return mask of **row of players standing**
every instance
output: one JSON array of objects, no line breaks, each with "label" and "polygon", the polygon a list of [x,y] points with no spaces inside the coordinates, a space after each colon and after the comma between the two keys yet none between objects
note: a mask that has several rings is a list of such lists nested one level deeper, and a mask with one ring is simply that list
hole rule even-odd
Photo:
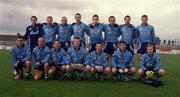
[{"label": "row of players standing", "polygon": [[[122,39],[126,42],[127,46],[127,50],[134,54],[133,40],[136,39],[138,40],[138,45],[139,45],[137,54],[138,53],[140,55],[145,53],[146,51],[146,45],[151,44],[155,45],[155,34],[153,26],[152,26],[147,23],[148,19],[148,15],[142,15],[141,19],[143,23],[135,28],[130,22],[132,17],[128,16],[128,15],[124,17],[125,24],[121,25],[116,24],[116,19],[114,16],[110,16],[109,19],[109,24],[105,24],[99,23],[99,16],[97,15],[93,15],[91,24],[87,25],[82,22],[81,21],[81,16],[78,12],[75,16],[76,23],[71,24],[67,24],[67,18],[62,16],[61,21],[63,23],[59,24],[53,22],[53,18],[50,16],[46,17],[47,23],[42,23],[44,24],[37,23],[37,17],[32,15],[31,19],[32,25],[28,26],[26,30],[24,37],[26,41],[27,39],[31,49],[32,50],[34,49],[33,48],[37,46],[37,41],[39,37],[43,36],[45,40],[46,45],[50,48],[54,47],[52,45],[53,41],[55,38],[59,38],[61,42],[62,48],[66,51],[67,51],[71,44],[71,36],[77,37],[80,38],[81,42],[81,46],[85,47],[85,34],[87,34],[90,38],[90,48],[89,52],[91,52],[95,50],[95,44],[99,42],[105,41],[104,49],[104,53],[111,54],[119,47],[117,46],[118,40],[121,34]],[[105,33],[105,37],[103,39],[103,32]],[[58,37],[55,36],[57,35]]]}]

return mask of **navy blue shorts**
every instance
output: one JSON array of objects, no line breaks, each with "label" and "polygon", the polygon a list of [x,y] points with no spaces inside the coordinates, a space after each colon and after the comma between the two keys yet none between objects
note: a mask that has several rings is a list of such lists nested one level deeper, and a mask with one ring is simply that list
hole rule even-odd
[{"label": "navy blue shorts", "polygon": [[91,44],[91,46],[89,52],[89,53],[96,50],[95,49],[96,44]]},{"label": "navy blue shorts", "polygon": [[44,64],[37,66],[35,66],[35,70],[42,71],[43,73],[44,69]]},{"label": "navy blue shorts", "polygon": [[67,42],[61,42],[61,46],[66,52],[71,45],[71,42],[69,41]]},{"label": "navy blue shorts", "polygon": [[81,47],[85,47],[85,42],[83,41],[81,41],[80,45]]},{"label": "navy blue shorts", "polygon": [[22,70],[24,66],[25,62],[19,61],[21,62],[18,62],[16,67],[14,68],[17,70]]},{"label": "navy blue shorts", "polygon": [[126,48],[129,52],[131,52],[132,55],[134,55],[134,48],[133,44],[128,44],[127,43]]},{"label": "navy blue shorts", "polygon": [[47,44],[45,45],[49,47],[49,49],[53,48],[53,46],[51,42],[47,43],[44,44]]},{"label": "navy blue shorts", "polygon": [[112,55],[117,48],[117,46],[118,48],[117,43],[109,42],[107,42],[103,51],[108,54]]},{"label": "navy blue shorts", "polygon": [[[146,43],[141,43],[137,51],[138,54],[143,54],[147,52],[146,50],[147,48],[148,42],[144,42]],[[156,47],[154,45],[154,52],[156,52]]]}]

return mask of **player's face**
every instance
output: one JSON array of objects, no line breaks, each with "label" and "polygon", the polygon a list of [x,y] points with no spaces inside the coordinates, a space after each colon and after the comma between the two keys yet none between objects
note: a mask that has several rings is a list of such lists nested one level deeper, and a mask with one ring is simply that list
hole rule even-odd
[{"label": "player's face", "polygon": [[126,49],[126,44],[122,43],[120,45],[119,43],[119,48],[121,51],[125,51]]},{"label": "player's face", "polygon": [[61,23],[63,24],[67,24],[67,18],[63,17],[62,19],[61,17]]},{"label": "player's face", "polygon": [[102,45],[100,44],[96,44],[95,48],[97,52],[103,51],[102,50]]},{"label": "player's face", "polygon": [[46,19],[48,24],[52,24],[53,20],[53,18],[47,17],[47,19]]},{"label": "player's face", "polygon": [[150,55],[154,54],[153,53],[153,47],[147,47],[147,53]]},{"label": "player's face", "polygon": [[76,15],[75,18],[76,22],[78,22],[78,24],[81,20],[81,16],[80,15]]},{"label": "player's face", "polygon": [[16,42],[18,46],[22,47],[24,44],[24,39],[20,38],[17,38]]},{"label": "player's face", "polygon": [[80,45],[80,40],[78,39],[74,39],[74,45],[75,47],[79,47]]},{"label": "player's face", "polygon": [[115,18],[110,18],[109,20],[109,24],[112,25],[116,24],[115,23]]},{"label": "player's face", "polygon": [[130,20],[132,20],[128,17],[125,17],[124,20],[125,24],[130,24]]},{"label": "player's face", "polygon": [[35,18],[31,18],[31,20],[32,24],[36,24],[37,23],[37,19]]},{"label": "player's face", "polygon": [[45,42],[43,38],[39,38],[38,41],[39,48],[40,47],[44,47],[45,46]]},{"label": "player's face", "polygon": [[60,46],[61,46],[59,41],[55,41],[54,44],[54,48],[60,48]]},{"label": "player's face", "polygon": [[148,18],[146,17],[142,17],[141,20],[143,24],[146,24],[148,20]]},{"label": "player's face", "polygon": [[96,25],[97,24],[99,23],[99,18],[97,17],[93,17],[92,19],[92,23]]}]

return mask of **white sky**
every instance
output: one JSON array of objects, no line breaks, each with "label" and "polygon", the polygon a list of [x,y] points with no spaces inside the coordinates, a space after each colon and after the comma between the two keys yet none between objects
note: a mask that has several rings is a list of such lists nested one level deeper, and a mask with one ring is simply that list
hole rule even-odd
[{"label": "white sky", "polygon": [[36,15],[39,19],[39,22],[45,22],[45,20],[46,16],[50,15],[54,17],[54,21],[59,23],[60,19],[60,17],[65,16],[68,18],[68,22],[70,23],[74,22],[74,14],[78,12],[82,14],[82,21],[86,23],[87,24],[91,22],[91,18],[93,14],[98,14],[100,17],[100,22],[102,22],[107,23],[108,17],[112,15],[114,15],[116,18],[118,24],[123,24],[123,17],[126,15],[130,15],[132,18],[132,23],[136,26],[140,24],[141,23],[140,18],[142,14],[147,14],[149,17],[149,24],[153,25],[155,27],[156,35],[157,36],[158,36],[162,39],[180,39],[180,0],[1,0],[0,3],[0,10],[1,8],[0,15],[0,34],[16,34],[17,32],[24,33],[25,31],[26,26],[30,24],[30,19],[29,19],[32,15]]}]

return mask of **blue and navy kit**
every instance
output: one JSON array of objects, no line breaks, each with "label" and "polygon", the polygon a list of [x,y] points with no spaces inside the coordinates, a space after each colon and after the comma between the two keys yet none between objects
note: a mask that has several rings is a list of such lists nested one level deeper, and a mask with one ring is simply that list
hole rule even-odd
[{"label": "blue and navy kit", "polygon": [[119,49],[118,49],[113,53],[112,58],[112,67],[124,69],[125,68],[130,68],[134,66],[134,61],[133,56],[128,50],[122,51]]},{"label": "blue and navy kit", "polygon": [[53,63],[53,64],[55,67],[60,66],[67,64],[66,57],[65,59],[66,53],[66,51],[62,48],[52,48],[51,50],[50,59]]},{"label": "blue and navy kit", "polygon": [[72,47],[68,49],[67,53],[68,53],[67,57],[66,57],[69,64],[72,64],[70,63],[75,64],[85,64],[87,52],[85,48],[81,47],[78,49],[74,48],[76,47]]},{"label": "blue and navy kit", "polygon": [[94,68],[96,67],[94,66],[102,66],[104,68],[108,66],[108,58],[107,54],[102,51],[103,52],[98,53],[95,51],[92,52],[87,56],[86,63],[87,64]]},{"label": "blue and navy kit", "polygon": [[151,55],[151,56],[146,53],[145,54],[144,53],[140,59],[140,64],[139,64],[141,69],[145,71],[150,70],[154,70],[152,71],[157,72],[160,68],[161,63],[160,62],[160,57],[155,53]]},{"label": "blue and navy kit", "polygon": [[89,52],[91,52],[95,50],[95,47],[96,43],[101,42],[103,41],[103,37],[102,34],[104,33],[102,33],[104,30],[104,25],[100,23],[96,25],[90,24],[88,25],[89,29],[87,33],[87,34],[90,38],[90,40],[91,48]]},{"label": "blue and navy kit", "polygon": [[87,25],[82,22],[78,23],[73,23],[72,26],[73,33],[74,37],[76,37],[80,38],[81,42],[81,46],[83,46],[84,48],[85,44],[85,34],[87,33],[88,29]]},{"label": "blue and navy kit", "polygon": [[70,46],[71,42],[69,41],[71,41],[71,37],[73,34],[73,32],[72,25],[68,24],[59,24],[58,27],[58,38],[59,38],[61,42],[61,46],[66,52]]},{"label": "blue and navy kit", "polygon": [[[20,62],[24,63],[24,62],[29,60],[30,62],[31,58],[31,52],[29,46],[25,45],[24,45],[21,47],[20,47],[16,45],[14,46],[10,49],[12,60],[13,67],[16,68],[20,66],[18,66],[18,62]],[[22,67],[23,67],[23,66],[21,63],[22,66],[19,67]]]},{"label": "blue and navy kit", "polygon": [[[136,27],[137,38],[139,41],[138,45],[139,43],[138,51],[137,52],[141,54],[142,54],[146,53],[146,49],[148,44],[152,44],[155,45],[156,43],[156,39],[154,29],[154,27],[148,24],[142,24]],[[154,46],[154,53],[156,51]]]},{"label": "blue and navy kit", "polygon": [[33,49],[32,56],[34,63],[38,62],[41,64],[39,65],[34,64],[35,69],[41,70],[42,71],[43,70],[43,66],[44,64],[49,62],[50,60],[50,49],[46,46],[42,48],[41,48],[38,46],[37,46]]},{"label": "blue and navy kit", "polygon": [[104,28],[105,36],[105,47],[104,52],[108,54],[113,54],[113,53],[117,48],[118,44],[117,46],[118,39],[120,35],[120,29],[119,25],[115,24],[115,25],[106,24]]},{"label": "blue and navy kit", "polygon": [[136,31],[135,26],[131,25],[133,24],[126,25],[128,24],[122,24],[124,25],[120,25],[121,34],[122,38],[121,36],[122,40],[124,40],[126,42],[127,46],[127,48],[126,49],[132,53],[133,54],[134,54],[134,50],[133,41],[136,37]]},{"label": "blue and navy kit", "polygon": [[43,36],[45,40],[46,45],[50,48],[52,48],[52,44],[55,38],[56,38],[56,34],[58,34],[58,24],[56,23],[51,24],[53,25],[46,24],[48,23],[43,23],[42,32]]}]

